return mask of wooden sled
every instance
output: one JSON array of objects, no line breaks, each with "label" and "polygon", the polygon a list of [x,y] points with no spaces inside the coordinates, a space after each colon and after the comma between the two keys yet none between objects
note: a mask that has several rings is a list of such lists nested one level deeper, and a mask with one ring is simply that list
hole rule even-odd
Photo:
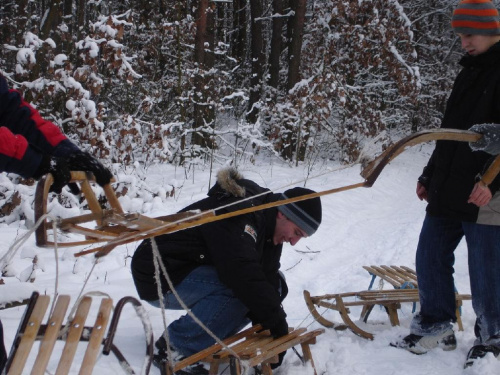
[{"label": "wooden sled", "polygon": [[[59,230],[84,236],[81,240],[72,242],[58,242],[58,246],[65,247],[85,245],[113,240],[124,234],[132,234],[159,227],[167,223],[188,218],[197,214],[192,212],[179,213],[156,218],[152,218],[135,213],[124,213],[111,184],[105,185],[103,189],[107,203],[107,207],[102,207],[91,186],[90,182],[95,183],[94,176],[89,173],[72,171],[70,181],[78,184],[82,195],[86,200],[91,213],[64,219],[56,219],[56,225]],[[35,194],[35,223],[48,212],[47,206],[49,190],[53,182],[52,174],[49,174],[39,180]],[[54,247],[54,241],[48,241],[49,233],[53,232],[53,223],[46,218],[36,230],[36,245],[42,247]],[[90,228],[81,224],[92,223],[96,228]],[[58,234],[52,233],[53,237]]]},{"label": "wooden sled", "polygon": [[255,325],[223,341],[223,343],[231,349],[231,352],[223,348],[221,344],[216,344],[177,363],[172,368],[166,367],[162,370],[162,374],[172,375],[188,366],[198,362],[205,362],[210,364],[209,375],[217,375],[221,364],[230,363],[230,375],[240,375],[242,371],[243,360],[246,367],[254,367],[260,365],[263,375],[272,375],[271,363],[277,363],[279,354],[295,346],[300,344],[302,348],[304,363],[310,363],[316,375],[316,371],[310,348],[310,345],[316,343],[316,337],[324,332],[324,329],[317,329],[309,332],[304,328],[290,330],[289,334],[276,339],[271,336],[269,330],[262,330],[261,325]]},{"label": "wooden sled", "polygon": [[[352,292],[311,296],[308,290],[304,290],[304,298],[309,310],[314,318],[325,327],[343,330],[348,328],[354,333],[366,339],[374,339],[373,334],[363,329],[350,318],[350,307],[361,307],[360,321],[367,323],[369,316],[375,305],[380,305],[384,307],[392,326],[399,326],[398,311],[403,303],[419,303],[418,285],[415,272],[407,267],[387,266],[364,266],[373,275],[369,290],[357,292]],[[463,330],[463,324],[461,318],[460,309],[464,300],[471,300],[471,295],[456,293],[456,314],[459,330]],[[317,307],[322,307],[339,312],[343,324],[333,323],[318,312]],[[387,290],[370,290],[376,276],[391,283],[397,289]],[[411,284],[411,288],[403,288]]]},{"label": "wooden sled", "polygon": [[[46,324],[41,324],[50,302],[50,297],[34,292],[26,309],[15,337],[3,374],[15,375],[25,373],[29,370],[31,374],[45,374],[50,359],[60,355],[55,374],[68,374],[73,364],[73,360],[80,343],[88,342],[83,359],[79,366],[79,374],[92,374],[101,345],[103,345],[102,353],[106,355],[113,351],[124,371],[128,374],[134,374],[132,368],[121,352],[113,342],[122,309],[128,303],[132,304],[143,323],[146,335],[146,358],[142,367],[143,373],[148,374],[152,360],[154,339],[149,322],[145,323],[141,303],[132,297],[124,297],[117,304],[109,325],[108,336],[104,339],[112,308],[112,301],[109,297],[102,299],[94,326],[85,326],[92,302],[91,297],[83,297],[78,305],[74,318],[65,325],[62,324],[70,302],[70,297],[66,295],[58,296],[53,310]],[[27,367],[27,359],[35,356],[31,354],[35,340],[41,341],[35,358],[31,371]],[[52,353],[57,340],[64,340],[65,344],[62,353]]]}]

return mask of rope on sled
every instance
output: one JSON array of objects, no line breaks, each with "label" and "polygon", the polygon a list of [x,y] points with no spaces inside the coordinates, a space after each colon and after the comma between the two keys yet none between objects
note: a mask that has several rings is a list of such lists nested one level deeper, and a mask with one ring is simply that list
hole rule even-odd
[{"label": "rope on sled", "polygon": [[[160,272],[166,280],[171,291],[178,301],[181,306],[190,317],[209,335],[221,346],[239,360],[243,368],[242,375],[246,374],[249,367],[244,360],[241,359],[236,352],[227,345],[206,326],[202,323],[184,302],[176,290],[169,276],[159,252],[157,244],[154,237],[151,240],[155,270],[155,278],[157,285],[159,300],[164,327],[164,331],[163,335],[167,344],[167,352],[168,358],[172,358],[172,355],[170,345],[170,340],[167,327],[166,316],[166,310],[164,304],[163,293],[160,278]],[[169,363],[169,367],[173,364]]]}]

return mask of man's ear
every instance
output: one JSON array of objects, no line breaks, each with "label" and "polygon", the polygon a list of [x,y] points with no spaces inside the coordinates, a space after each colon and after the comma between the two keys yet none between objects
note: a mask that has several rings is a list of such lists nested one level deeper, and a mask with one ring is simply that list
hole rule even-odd
[{"label": "man's ear", "polygon": [[277,210],[277,219],[282,219],[287,217],[281,212],[282,211]]}]

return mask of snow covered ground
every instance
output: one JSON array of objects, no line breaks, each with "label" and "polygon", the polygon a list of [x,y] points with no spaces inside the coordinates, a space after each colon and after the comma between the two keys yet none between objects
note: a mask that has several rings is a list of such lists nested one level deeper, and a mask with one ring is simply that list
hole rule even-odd
[{"label": "snow covered ground", "polygon": [[[312,295],[363,290],[368,287],[370,276],[361,266],[386,264],[414,266],[415,249],[422,220],[424,216],[425,203],[419,201],[414,192],[417,178],[432,151],[432,145],[415,146],[399,156],[385,169],[372,188],[361,188],[323,197],[323,223],[315,235],[293,246],[285,245],[282,260],[282,269],[287,277],[290,293],[284,304],[290,326],[312,328],[321,327],[309,314],[303,299],[303,289],[309,290]],[[373,341],[362,339],[351,332],[328,329],[311,348],[319,374],[351,375],[380,374],[431,375],[479,374],[486,375],[499,373],[500,363],[492,357],[488,357],[475,367],[463,371],[463,365],[468,349],[474,344],[473,326],[475,318],[470,301],[464,301],[463,312],[464,332],[457,332],[458,348],[451,352],[436,351],[420,356],[390,347],[389,343],[401,335],[407,335],[412,314],[411,305],[404,306],[400,314],[401,327],[391,327],[384,311],[375,308],[365,329],[376,334]],[[98,291],[109,294],[116,301],[126,295],[137,296],[130,273],[130,258],[137,244],[133,243],[119,247],[97,263],[93,269],[94,257],[90,255],[76,259],[72,255],[82,248],[60,248],[58,256],[58,294],[71,294],[73,303],[82,290],[85,280],[89,277],[84,292]],[[3,277],[6,285],[0,287],[1,300],[12,299],[35,289],[43,293],[54,295],[56,271],[55,253],[52,249],[37,248],[32,235],[14,257],[9,270],[11,277]],[[148,169],[146,183],[153,190],[167,183],[177,185],[175,196],[164,201],[156,200],[153,204],[138,200],[122,200],[123,209],[133,211],[139,207],[146,208],[147,216],[156,216],[172,213],[194,201],[204,197],[209,185],[210,171],[196,171],[194,178],[184,179],[184,172],[169,166]],[[290,185],[303,186],[299,181],[306,178],[306,169],[292,168],[274,161],[267,161],[254,165],[247,165],[239,170],[244,176],[276,191],[286,190]],[[117,344],[136,369],[140,368],[144,354],[144,336],[140,322],[131,309],[125,309],[118,329]],[[326,167],[313,171],[312,175],[322,175],[307,181],[307,187],[319,191],[363,181],[359,175],[359,166],[337,170],[337,165],[331,165],[331,174]],[[0,311],[5,330],[5,345],[9,350],[25,306]],[[26,226],[17,222],[12,224],[0,224],[0,258],[16,240],[27,231]],[[463,242],[456,253],[456,288],[463,293],[470,293],[465,247]],[[275,374],[311,374],[313,370],[302,367],[297,356],[289,350],[282,367]],[[99,358],[95,373],[121,374],[121,368],[111,356]],[[157,338],[164,329],[160,310],[145,304]],[[34,254],[39,257],[34,283],[20,282],[28,273]],[[334,312],[326,312],[327,318],[340,322],[340,317]],[[180,314],[168,311],[167,321],[174,319]],[[352,317],[357,318],[360,312],[352,309]],[[159,374],[154,367],[150,373]]]}]

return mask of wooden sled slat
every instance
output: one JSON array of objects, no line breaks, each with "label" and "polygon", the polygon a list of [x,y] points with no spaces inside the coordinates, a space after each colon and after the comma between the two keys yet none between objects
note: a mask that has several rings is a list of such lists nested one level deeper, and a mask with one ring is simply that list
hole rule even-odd
[{"label": "wooden sled slat", "polygon": [[32,313],[28,318],[27,325],[21,337],[19,345],[17,348],[17,354],[13,360],[8,373],[13,375],[22,374],[25,364],[31,350],[46,311],[50,301],[50,297],[46,296],[38,296]]},{"label": "wooden sled slat", "polygon": [[53,312],[48,322],[46,330],[41,343],[40,348],[33,367],[32,375],[42,375],[44,374],[60,330],[64,318],[70,301],[70,297],[66,295],[63,295],[58,298]]},{"label": "wooden sled slat", "polygon": [[108,298],[102,300],[101,303],[96,321],[94,326],[92,332],[79,373],[81,375],[91,375],[93,370],[98,353],[99,353],[103,338],[107,327],[112,306],[112,300]]},{"label": "wooden sled slat", "polygon": [[65,345],[56,371],[56,375],[60,375],[67,374],[71,367],[84,327],[84,326],[92,301],[90,297],[84,297],[80,302],[73,320],[71,321],[67,336]]},{"label": "wooden sled slat", "polygon": [[[81,299],[72,320],[63,325],[63,321],[68,309],[70,297],[66,295],[58,296],[53,310],[47,320],[47,324],[41,324],[50,300],[50,296],[41,296],[35,291],[29,302],[17,332],[9,355],[4,373],[15,375],[29,373],[36,375],[42,375],[46,373],[48,364],[52,362],[51,367],[57,367],[55,374],[68,374],[74,368],[78,369],[79,374],[92,374],[102,345],[102,353],[107,355],[112,351],[119,363],[127,374],[135,374],[132,368],[121,352],[113,342],[121,312],[125,305],[132,304],[138,317],[142,320],[144,331],[146,335],[146,356],[140,373],[148,375],[153,355],[154,340],[150,323],[140,302],[132,297],[124,297],[118,302],[110,324],[109,329],[107,329],[114,302],[109,298],[102,298],[93,326],[85,326],[91,308],[92,298],[87,296]],[[61,354],[54,351],[56,340],[66,341]],[[75,362],[75,355],[78,349],[84,357],[80,363]],[[36,339],[40,342],[37,351],[33,344]],[[109,335],[103,340],[107,330]],[[33,358],[33,362],[27,360]]]}]

